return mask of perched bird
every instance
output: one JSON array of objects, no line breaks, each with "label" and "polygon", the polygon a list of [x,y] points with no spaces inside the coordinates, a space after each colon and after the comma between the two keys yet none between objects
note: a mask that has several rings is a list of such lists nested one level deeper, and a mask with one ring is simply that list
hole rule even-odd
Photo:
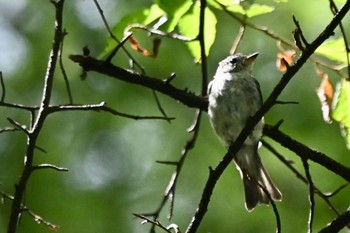
[{"label": "perched bird", "polygon": [[[246,124],[249,118],[253,116],[262,105],[262,97],[259,83],[252,76],[252,66],[259,53],[254,53],[249,55],[237,54],[231,55],[220,62],[213,80],[209,84],[208,90],[209,102],[208,114],[213,128],[217,135],[223,142],[227,149],[234,142]],[[245,191],[245,205],[247,210],[251,212],[258,203],[265,204],[269,204],[269,199],[262,187],[268,192],[270,197],[274,200],[281,200],[282,196],[278,188],[274,185],[262,164],[257,151],[263,128],[264,122],[262,118],[247,138],[242,146],[233,159],[242,177]]]}]

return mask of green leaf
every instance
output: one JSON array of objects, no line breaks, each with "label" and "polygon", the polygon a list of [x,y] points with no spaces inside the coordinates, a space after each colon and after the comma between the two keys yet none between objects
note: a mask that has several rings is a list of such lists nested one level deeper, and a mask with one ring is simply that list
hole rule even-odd
[{"label": "green leaf", "polygon": [[[158,7],[158,5],[154,4],[149,8],[139,10],[129,14],[122,18],[118,24],[113,27],[112,32],[116,38],[120,39],[121,40],[124,36],[124,31],[127,26],[132,24],[137,23],[144,25],[147,25],[153,22],[165,14],[163,10]],[[109,37],[107,40],[106,45],[103,52],[101,53],[99,57],[102,57],[111,52],[115,47],[117,43],[116,42],[113,38]]]},{"label": "green leaf", "polygon": [[156,4],[166,13],[167,21],[161,25],[160,29],[166,31],[166,32],[170,32],[174,30],[182,16],[188,11],[193,4],[193,1],[189,0],[155,0]]},{"label": "green leaf", "polygon": [[348,149],[350,149],[350,82],[344,79],[339,83],[337,85],[336,91],[335,93],[332,106],[333,110],[332,114],[332,118],[340,124],[344,138],[345,138]]},{"label": "green leaf", "polygon": [[341,4],[343,4],[347,1],[345,0],[334,0],[334,3]]},{"label": "green leaf", "polygon": [[251,18],[260,15],[271,13],[275,8],[271,6],[258,4],[253,4],[246,10],[246,14],[248,18]]},{"label": "green leaf", "polygon": [[233,4],[235,5],[228,6],[227,9],[228,10],[231,12],[240,14],[244,15],[246,14],[246,10],[244,10],[244,9],[241,5],[237,4]]},{"label": "green leaf", "polygon": [[[200,19],[199,21],[200,13],[200,4],[195,4],[191,10],[187,14],[183,16],[179,22],[178,27],[180,33],[190,38],[194,38],[198,36],[199,32],[199,27]],[[215,40],[216,34],[216,26],[217,20],[215,14],[208,8],[205,9],[204,32],[204,39],[206,51],[206,55],[209,55],[209,51]],[[186,43],[191,53],[197,61],[201,61],[200,45],[199,41],[195,41]]]},{"label": "green leaf", "polygon": [[317,53],[326,57],[332,60],[333,60],[346,64],[347,62],[347,57],[346,59],[347,54],[346,52],[344,43],[343,38],[337,38],[339,39],[330,40],[324,43],[318,48],[317,47],[316,53]]}]

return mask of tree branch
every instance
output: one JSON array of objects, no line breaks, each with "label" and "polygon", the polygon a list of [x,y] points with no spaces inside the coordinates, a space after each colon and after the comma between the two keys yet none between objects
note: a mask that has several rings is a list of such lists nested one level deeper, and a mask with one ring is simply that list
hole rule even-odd
[{"label": "tree branch", "polygon": [[332,35],[334,30],[349,10],[350,8],[350,1],[347,1],[342,8],[323,31],[303,52],[295,64],[288,69],[263,105],[258,111],[247,123],[246,127],[242,131],[234,143],[229,147],[229,151],[215,169],[210,172],[208,180],[203,191],[201,200],[194,216],[186,231],[188,233],[192,233],[196,232],[207,210],[211,195],[215,186],[217,181],[220,177],[226,168],[231,162],[234,156],[242,146],[245,140],[256,125],[275,103],[278,97],[289,82],[300,69],[307,60],[322,43]]},{"label": "tree branch", "polygon": [[202,110],[207,111],[208,104],[207,100],[201,97],[187,91],[186,89],[182,90],[175,87],[168,82],[144,75],[128,70],[123,69],[105,61],[99,60],[89,56],[79,55],[70,55],[69,58],[73,61],[80,64],[84,71],[94,71],[111,77],[122,81],[147,87],[169,96],[178,101],[179,101],[189,107],[198,108]]},{"label": "tree branch", "polygon": [[345,227],[350,223],[350,210],[348,210],[339,216],[329,224],[323,229],[318,233],[331,233],[338,232]]},{"label": "tree branch", "polygon": [[320,152],[312,149],[291,138],[277,129],[277,128],[272,126],[266,125],[264,128],[264,134],[271,138],[285,147],[296,153],[297,155],[303,159],[308,159],[313,161],[332,171],[333,172],[343,178],[348,182],[350,179],[350,168],[346,167]]},{"label": "tree branch", "polygon": [[15,185],[15,192],[14,197],[11,208],[11,212],[8,225],[8,233],[15,233],[19,222],[20,216],[22,210],[21,208],[22,202],[26,188],[32,169],[34,157],[34,152],[36,148],[36,141],[41,130],[47,115],[46,111],[49,106],[51,95],[53,83],[54,75],[59,53],[61,43],[63,34],[62,31],[62,16],[63,10],[64,0],[59,0],[55,1],[50,1],[54,4],[56,12],[56,18],[53,42],[46,73],[43,92],[39,110],[38,115],[31,130],[28,131],[27,142],[27,147],[25,157],[25,162],[23,170],[20,178],[18,184]]}]

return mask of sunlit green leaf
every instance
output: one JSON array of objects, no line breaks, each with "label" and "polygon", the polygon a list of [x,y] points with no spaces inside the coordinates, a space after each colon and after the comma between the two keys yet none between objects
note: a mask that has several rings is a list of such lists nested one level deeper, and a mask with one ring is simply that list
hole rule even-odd
[{"label": "sunlit green leaf", "polygon": [[339,39],[330,40],[321,45],[315,52],[326,57],[332,60],[334,60],[343,63],[347,63],[347,57],[346,59],[347,54],[346,52],[344,43],[343,38],[337,38]]},{"label": "sunlit green leaf", "polygon": [[237,4],[227,7],[227,11],[228,10],[232,12],[241,14],[246,16],[249,18],[251,18],[260,15],[269,13],[273,11],[274,9],[275,8],[271,6],[258,4],[254,3],[247,8],[246,9],[241,6],[242,5]]},{"label": "sunlit green leaf", "polygon": [[[187,14],[183,16],[179,22],[178,26],[180,33],[190,38],[194,38],[198,36],[199,31],[199,27],[200,5],[196,4]],[[215,14],[208,8],[205,9],[204,35],[206,52],[206,55],[208,55],[211,47],[215,40],[216,34],[216,26],[217,20]],[[192,42],[188,42],[187,45],[191,53],[197,61],[200,61],[201,56],[200,49],[200,45],[198,41],[194,41]]]},{"label": "sunlit green leaf", "polygon": [[[134,23],[138,23],[144,25],[150,24],[151,23],[159,18],[163,15],[165,14],[163,10],[158,7],[158,5],[154,4],[149,8],[143,9],[129,14],[122,18],[120,22],[116,25],[114,27],[112,30],[114,36],[120,40],[124,37],[124,31],[127,26]],[[109,53],[114,49],[116,45],[116,41],[112,38],[110,36],[107,40],[106,45],[102,53],[99,57],[102,57]]]},{"label": "sunlit green leaf", "polygon": [[246,14],[248,18],[251,18],[260,15],[271,13],[275,8],[271,6],[265,5],[256,4],[252,4],[246,11]]},{"label": "sunlit green leaf", "polygon": [[339,123],[342,129],[342,133],[346,141],[347,146],[350,150],[350,82],[344,79],[339,83],[338,83],[333,102],[333,111],[332,118]]},{"label": "sunlit green leaf", "polygon": [[334,3],[341,4],[345,3],[347,1],[345,0],[334,0]]},{"label": "sunlit green leaf", "polygon": [[170,32],[174,30],[182,16],[188,11],[193,4],[193,1],[189,0],[157,0],[155,1],[158,5],[166,14],[167,19],[163,25],[159,28],[167,32]]},{"label": "sunlit green leaf", "polygon": [[228,7],[227,6],[227,10],[229,10],[231,12],[240,14],[245,15],[246,13],[246,12],[242,6],[238,4],[234,4],[236,5],[232,5]]}]

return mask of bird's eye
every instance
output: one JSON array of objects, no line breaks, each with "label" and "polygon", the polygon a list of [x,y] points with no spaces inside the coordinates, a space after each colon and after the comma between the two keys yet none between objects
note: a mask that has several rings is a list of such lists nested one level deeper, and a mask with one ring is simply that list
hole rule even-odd
[{"label": "bird's eye", "polygon": [[230,63],[233,64],[237,62],[237,58],[235,57],[234,57],[230,59]]}]

